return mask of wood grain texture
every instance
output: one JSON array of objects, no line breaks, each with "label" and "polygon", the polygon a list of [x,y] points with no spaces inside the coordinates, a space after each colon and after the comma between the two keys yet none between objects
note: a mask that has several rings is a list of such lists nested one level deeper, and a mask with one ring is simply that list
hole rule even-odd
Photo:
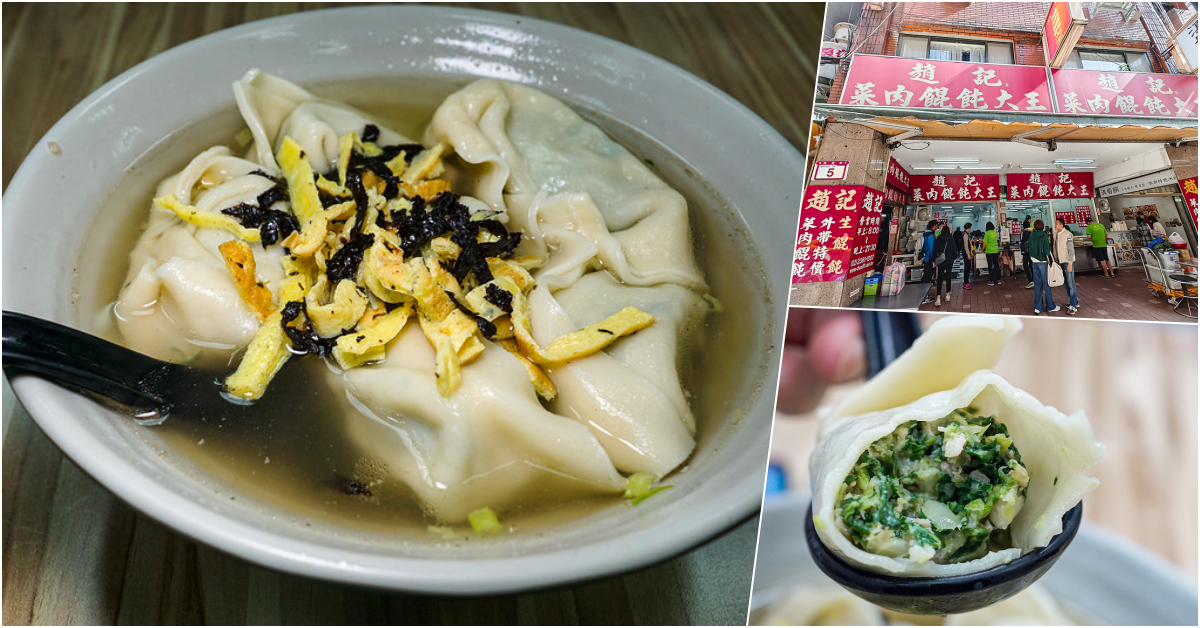
[{"label": "wood grain texture", "polygon": [[[331,584],[269,571],[193,542],[129,508],[80,471],[35,426],[5,384],[3,460],[3,620],[5,624],[155,624],[162,623],[253,624],[509,624],[744,623],[758,520],[754,519],[704,547],[669,562],[625,576],[572,587],[520,595],[479,598],[443,598],[389,593]],[[59,118],[96,88],[147,58],[204,34],[258,19],[326,7],[326,3],[136,4],[3,4],[3,183],[5,187],[26,155]],[[807,139],[823,4],[794,5],[548,4],[488,4],[487,9],[530,16],[587,30],[645,50],[702,77],[755,111],[802,151]]]},{"label": "wood grain texture", "polygon": [[[1084,410],[1098,440],[1107,446],[1106,454],[1088,473],[1100,480],[1100,486],[1085,498],[1084,518],[1113,531],[1164,559],[1195,580],[1197,573],[1197,521],[1198,497],[1197,474],[1197,332],[1196,325],[1038,318],[1024,318],[1025,328],[1006,348],[995,370],[1015,386],[1067,414]],[[818,423],[814,414],[799,416],[776,416],[770,459],[786,468],[791,487],[809,486],[808,459],[816,443]],[[831,404],[853,393],[856,383],[829,390],[824,403]]]}]

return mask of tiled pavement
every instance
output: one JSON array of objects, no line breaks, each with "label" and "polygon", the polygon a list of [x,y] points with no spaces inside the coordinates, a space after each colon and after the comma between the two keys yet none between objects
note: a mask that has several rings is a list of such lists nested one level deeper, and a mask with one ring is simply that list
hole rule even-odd
[{"label": "tiled pavement", "polygon": [[[1196,323],[1196,319],[1187,318],[1173,311],[1173,307],[1165,298],[1157,300],[1146,287],[1144,273],[1139,266],[1119,271],[1115,278],[1107,279],[1098,271],[1075,275],[1080,309],[1074,317],[1088,318]],[[960,276],[952,281],[952,297],[939,308],[932,303],[922,305],[919,311],[927,311],[1025,315],[1034,316],[1034,288],[1025,289],[1027,282],[1023,274],[1013,277],[1004,277],[1002,285],[988,287],[985,276],[974,283],[971,290],[964,290]],[[1069,301],[1065,287],[1052,288],[1053,301],[1062,308],[1059,312],[1041,315],[1069,317],[1066,306]],[[921,290],[930,284],[909,284],[904,290]]]}]

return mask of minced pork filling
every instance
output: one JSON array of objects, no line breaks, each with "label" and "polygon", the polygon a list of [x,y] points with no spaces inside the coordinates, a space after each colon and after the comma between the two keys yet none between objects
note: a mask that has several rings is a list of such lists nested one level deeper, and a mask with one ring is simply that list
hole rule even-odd
[{"label": "minced pork filling", "polygon": [[982,416],[966,407],[934,421],[911,421],[870,445],[858,460],[839,491],[839,528],[859,547],[874,554],[942,564],[965,562],[1012,546],[1008,528],[1024,504],[1029,477],[1005,425],[992,416]]}]

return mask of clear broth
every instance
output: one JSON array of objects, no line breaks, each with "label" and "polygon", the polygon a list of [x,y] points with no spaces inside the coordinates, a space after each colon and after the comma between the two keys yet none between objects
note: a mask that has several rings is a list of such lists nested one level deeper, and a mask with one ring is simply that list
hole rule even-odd
[{"label": "clear broth", "polygon": [[[280,510],[296,519],[376,535],[427,535],[426,525],[440,523],[424,515],[417,499],[403,483],[393,479],[371,487],[368,495],[351,483],[362,456],[342,429],[344,406],[321,397],[334,394],[320,369],[328,368],[320,359],[291,360],[272,384],[268,395],[304,400],[289,411],[272,412],[250,425],[234,425],[216,416],[196,421],[168,420],[146,431],[145,441],[194,474],[220,494]],[[771,300],[762,261],[744,223],[725,199],[696,176],[684,160],[631,127],[577,107],[579,112],[644,160],[688,201],[696,255],[710,285],[710,292],[725,304],[725,313],[708,315],[693,345],[679,361],[697,423],[697,451],[718,448],[761,392],[769,366],[763,358],[776,334],[770,327]],[[82,326],[120,343],[111,307],[128,271],[128,255],[143,230],[151,197],[158,182],[183,168],[198,152],[217,144],[238,148],[233,136],[245,126],[233,106],[177,131],[139,159],[100,207],[92,224],[93,235],[79,257],[75,295],[76,310],[87,314]],[[387,78],[308,85],[315,94],[357,107],[401,133],[419,141],[436,107],[463,84],[440,78]],[[564,499],[530,493],[524,506],[500,514],[512,531],[538,530],[568,522],[601,509],[626,506],[619,496]]]}]

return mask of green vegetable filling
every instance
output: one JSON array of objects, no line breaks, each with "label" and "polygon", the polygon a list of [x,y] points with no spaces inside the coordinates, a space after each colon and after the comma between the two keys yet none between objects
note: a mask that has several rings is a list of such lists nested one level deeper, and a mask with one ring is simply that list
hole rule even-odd
[{"label": "green vegetable filling", "polygon": [[947,564],[969,561],[1011,546],[1008,527],[1024,505],[1029,477],[1005,425],[992,416],[981,416],[969,408],[959,409],[936,421],[910,421],[874,443],[861,455],[839,491],[840,528],[859,547],[874,554]]}]

